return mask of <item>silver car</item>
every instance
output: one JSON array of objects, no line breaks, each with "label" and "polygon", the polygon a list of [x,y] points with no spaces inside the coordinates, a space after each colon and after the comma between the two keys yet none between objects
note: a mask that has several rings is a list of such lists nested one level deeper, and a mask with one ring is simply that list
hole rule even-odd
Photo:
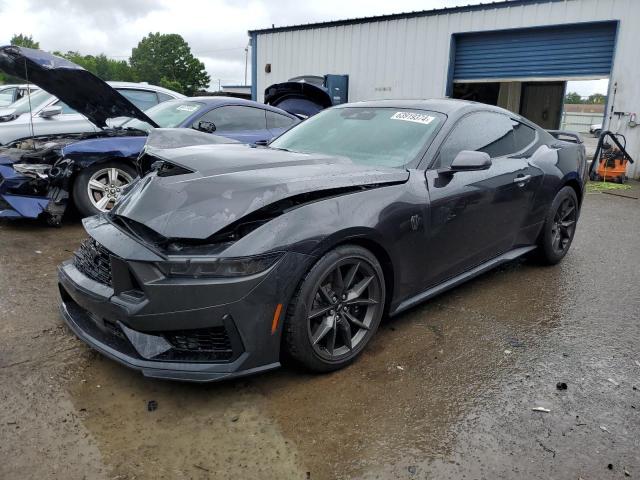
[{"label": "silver car", "polygon": [[[29,96],[25,96],[7,107],[0,109],[0,145],[4,145],[13,141],[31,136],[64,134],[99,131],[99,129],[84,116],[76,111],[54,96],[43,90],[38,90]],[[107,82],[141,110],[145,110],[153,106],[168,100],[179,98],[186,98],[182,94],[160,87],[143,83],[119,82]]]},{"label": "silver car", "polygon": [[7,107],[16,101],[20,99],[29,92],[33,93],[40,89],[34,85],[20,84],[6,84],[4,85],[0,85],[0,107]]}]

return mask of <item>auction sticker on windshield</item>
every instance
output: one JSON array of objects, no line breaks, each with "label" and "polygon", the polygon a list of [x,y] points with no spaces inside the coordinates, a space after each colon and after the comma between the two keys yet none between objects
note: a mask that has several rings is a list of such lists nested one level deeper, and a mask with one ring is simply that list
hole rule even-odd
[{"label": "auction sticker on windshield", "polygon": [[181,105],[176,108],[176,109],[182,111],[192,112],[197,110],[199,106],[195,105]]},{"label": "auction sticker on windshield", "polygon": [[392,119],[412,122],[424,124],[429,124],[436,118],[430,115],[410,112],[397,112],[390,118]]}]

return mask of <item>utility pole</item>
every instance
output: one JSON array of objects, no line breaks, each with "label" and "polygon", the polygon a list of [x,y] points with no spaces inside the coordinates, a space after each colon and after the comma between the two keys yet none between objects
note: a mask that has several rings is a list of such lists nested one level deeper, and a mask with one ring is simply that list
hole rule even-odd
[{"label": "utility pole", "polygon": [[247,45],[244,50],[245,52],[245,62],[244,81],[244,85],[247,86],[247,79],[248,59],[248,52],[249,46]]}]

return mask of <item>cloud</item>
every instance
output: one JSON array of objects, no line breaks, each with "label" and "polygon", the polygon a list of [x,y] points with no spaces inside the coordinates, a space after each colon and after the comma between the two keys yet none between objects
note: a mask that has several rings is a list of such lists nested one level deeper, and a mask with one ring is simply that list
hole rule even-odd
[{"label": "cloud", "polygon": [[14,33],[30,34],[45,50],[76,51],[86,54],[104,53],[110,57],[126,59],[140,40],[150,32],[175,33],[181,34],[190,45],[194,54],[202,60],[215,85],[220,78],[222,83],[243,83],[245,48],[248,42],[247,30],[287,25],[426,9],[460,4],[477,3],[477,0],[397,0],[393,2],[386,0],[353,1],[333,0],[315,0],[311,1],[287,0],[270,1],[264,0],[192,0],[186,3],[169,0],[59,0],[55,2],[48,0],[0,0],[0,13],[4,27],[0,33],[0,44],[7,44]]}]

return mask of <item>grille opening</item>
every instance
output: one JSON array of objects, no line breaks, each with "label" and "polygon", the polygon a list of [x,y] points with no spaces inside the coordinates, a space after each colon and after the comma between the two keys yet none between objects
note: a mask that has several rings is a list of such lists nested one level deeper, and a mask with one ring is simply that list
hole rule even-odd
[{"label": "grille opening", "polygon": [[93,280],[108,286],[112,286],[112,275],[110,253],[106,248],[92,238],[88,238],[82,242],[78,250],[74,253],[73,262],[74,266],[82,273]]},{"label": "grille opening", "polygon": [[232,357],[233,353],[231,342],[226,329],[224,326],[218,326],[205,329],[178,331],[174,331],[165,333],[165,337],[170,344],[178,351],[192,353],[201,353],[211,355],[218,359],[228,359]]}]

